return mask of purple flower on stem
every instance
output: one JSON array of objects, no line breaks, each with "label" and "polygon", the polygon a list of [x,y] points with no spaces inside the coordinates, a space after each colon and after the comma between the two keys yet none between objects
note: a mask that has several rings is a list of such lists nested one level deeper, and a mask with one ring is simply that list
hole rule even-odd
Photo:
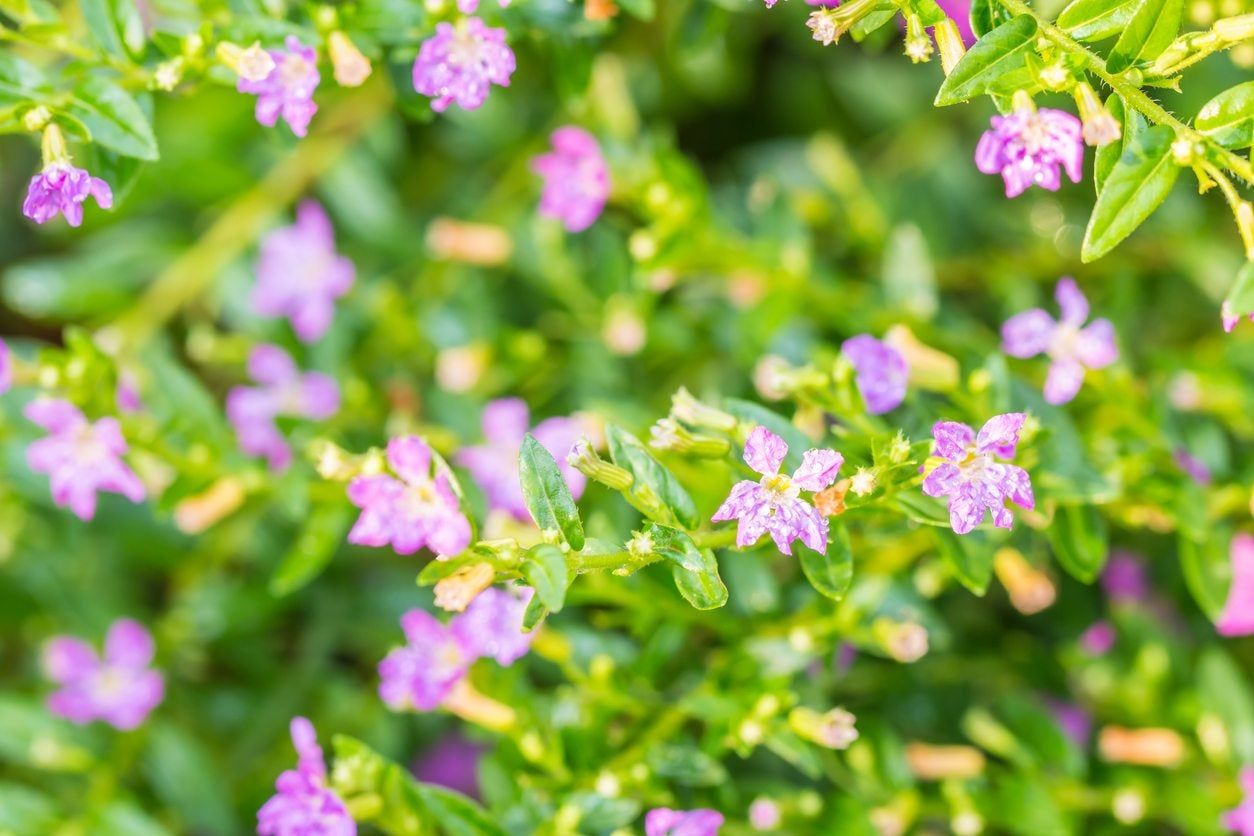
[{"label": "purple flower on stem", "polygon": [[1224,636],[1242,636],[1254,633],[1254,536],[1247,533],[1239,533],[1232,538],[1230,545],[1231,583],[1226,601],[1217,621],[1217,631]]},{"label": "purple flower on stem", "polygon": [[428,750],[423,753],[412,769],[415,777],[422,782],[445,787],[472,798],[479,798],[478,764],[485,751],[485,747],[454,733],[447,735]]},{"label": "purple flower on stem", "polygon": [[134,503],[142,502],[146,496],[144,485],[120,457],[128,450],[117,420],[111,417],[102,418],[93,423],[89,422],[77,408],[64,399],[39,398],[27,405],[24,411],[26,418],[50,433],[47,437],[33,442],[27,447],[27,463],[33,471],[49,475],[52,497],[57,506],[67,507],[84,522],[93,519],[97,504],[96,491],[103,491],[121,494]]},{"label": "purple flower on stem", "polygon": [[61,213],[71,227],[81,226],[83,215],[83,205],[90,195],[102,209],[112,209],[113,199],[111,188],[104,180],[90,175],[86,170],[76,167],[67,161],[51,163],[31,179],[23,206],[23,215],[40,224],[45,223]]},{"label": "purple flower on stem", "polygon": [[354,836],[358,829],[343,801],[327,784],[327,771],[322,750],[318,744],[314,726],[305,717],[294,717],[290,724],[291,739],[298,755],[296,770],[285,770],[275,782],[276,793],[258,811],[257,833],[261,836]]},{"label": "purple flower on stem", "polygon": [[539,214],[562,221],[567,231],[574,233],[588,229],[602,213],[610,192],[610,182],[608,168],[595,137],[583,129],[571,125],[556,130],[551,137],[553,151],[536,157],[532,162],[532,169],[545,180],[539,207]]},{"label": "purple flower on stem", "polygon": [[503,666],[509,666],[527,653],[535,633],[523,631],[523,617],[534,592],[531,588],[504,590],[491,587],[478,594],[466,609],[451,620],[450,628],[464,647],[476,657],[490,657]]},{"label": "purple flower on stem", "polygon": [[907,386],[908,368],[904,357],[893,347],[867,334],[861,334],[846,340],[841,347],[841,352],[854,368],[856,375],[855,382],[870,414],[877,415],[887,413],[901,404],[904,399]]},{"label": "purple flower on stem", "polygon": [[98,656],[94,648],[80,638],[64,636],[53,638],[44,649],[43,666],[48,677],[61,687],[47,698],[47,707],[53,713],[78,724],[101,720],[120,730],[137,728],[164,697],[163,675],[149,667],[154,655],[154,645],[150,633],[138,622],[128,619],[119,619],[110,626],[105,640],[103,657]]},{"label": "purple flower on stem", "polygon": [[1137,555],[1122,551],[1112,553],[1102,573],[1100,580],[1103,590],[1113,601],[1138,602],[1148,600],[1150,589],[1143,562]]},{"label": "purple flower on stem", "polygon": [[1001,174],[1005,182],[1007,198],[1017,197],[1033,184],[1055,192],[1061,185],[1060,168],[1075,183],[1081,180],[1084,148],[1080,120],[1068,112],[1052,109],[1035,109],[1030,100],[1018,104],[1009,116],[992,116],[990,129],[981,136],[975,155],[976,167],[984,174]]},{"label": "purple flower on stem", "polygon": [[250,296],[252,307],[260,315],[270,317],[287,317],[299,338],[306,343],[314,342],[325,333],[333,317],[335,300],[347,293],[355,280],[355,268],[350,260],[336,252],[333,228],[324,210],[316,201],[306,200],[299,205],[295,224],[272,231],[262,242],[260,256],[256,267],[257,279]]},{"label": "purple flower on stem", "polygon": [[[484,408],[482,427],[487,443],[462,449],[456,456],[457,463],[467,468],[486,496],[490,507],[507,511],[519,520],[527,521],[530,517],[523,497],[518,468],[519,451],[529,423],[529,411],[525,402],[515,397],[493,400]],[[541,422],[531,431],[537,441],[553,455],[569,489],[577,501],[586,487],[586,477],[567,463],[566,454],[583,433],[577,421],[567,417],[552,417]]]},{"label": "purple flower on stem", "polygon": [[997,458],[1009,459],[1014,456],[1021,428],[1026,417],[1022,412],[995,415],[986,422],[977,435],[969,426],[958,422],[941,421],[935,424],[933,430],[935,444],[932,455],[942,459],[928,474],[922,485],[924,493],[933,497],[948,496],[951,525],[956,534],[967,534],[982,522],[987,511],[992,513],[993,525],[1009,529],[1014,519],[1005,504],[1008,500],[1028,510],[1035,506],[1029,475],[1021,467],[998,462]]},{"label": "purple flower on stem", "polygon": [[284,49],[268,50],[275,67],[263,78],[255,81],[240,76],[237,85],[238,92],[258,95],[254,115],[263,126],[273,127],[281,116],[297,137],[306,136],[310,121],[317,110],[313,95],[320,81],[315,49],[304,46],[296,36],[287,36]]},{"label": "purple flower on stem", "polygon": [[249,357],[248,366],[250,378],[263,385],[256,387],[237,386],[229,392],[226,404],[227,415],[235,429],[241,449],[249,455],[266,457],[271,470],[280,470],[289,466],[292,455],[291,448],[275,423],[276,417],[283,416],[322,420],[333,416],[339,410],[339,390],[334,380],[326,375],[314,372],[302,374],[286,352],[274,345],[261,345],[254,348]]},{"label": "purple flower on stem", "polygon": [[1225,812],[1222,821],[1222,825],[1229,830],[1244,836],[1254,836],[1254,767],[1245,766],[1240,772],[1240,782],[1244,796],[1240,805]]},{"label": "purple flower on stem", "polygon": [[362,512],[348,536],[349,543],[379,547],[390,544],[398,554],[413,554],[425,546],[438,553],[448,555],[460,553],[470,544],[471,525],[460,509],[459,500],[451,485],[448,473],[439,465],[432,474],[432,452],[425,440],[414,435],[392,439],[387,446],[387,462],[399,479],[385,474],[358,476],[348,486],[348,497]]},{"label": "purple flower on stem", "polygon": [[811,449],[805,452],[802,463],[790,477],[778,471],[789,449],[784,440],[763,426],[758,426],[750,434],[745,444],[744,460],[753,470],[763,475],[760,481],[744,480],[733,487],[728,497],[712,518],[715,523],[738,518],[737,545],[742,548],[753,544],[768,531],[782,554],[791,555],[791,542],[797,539],[818,553],[826,550],[829,526],[827,518],[799,496],[801,490],[820,491],[833,483],[843,462],[842,454],[829,449]]},{"label": "purple flower on stem", "polygon": [[391,651],[379,665],[381,699],[394,710],[414,709],[426,712],[438,707],[465,675],[469,666],[476,658],[474,650],[451,624],[446,626],[428,612],[416,609],[405,612],[400,622],[408,643]]},{"label": "purple flower on stem", "polygon": [[1072,278],[1064,277],[1057,285],[1055,296],[1061,311],[1061,319],[1057,321],[1045,310],[1036,308],[1017,314],[1004,324],[1002,330],[1002,350],[1011,356],[1023,359],[1046,353],[1052,361],[1044,388],[1045,401],[1055,405],[1066,403],[1073,399],[1082,385],[1086,369],[1101,369],[1113,363],[1119,356],[1112,323],[1104,318],[1095,319],[1085,327],[1090,305]]},{"label": "purple flower on stem", "polygon": [[466,111],[476,109],[485,102],[492,84],[509,87],[510,77],[516,67],[515,55],[505,42],[506,30],[487,27],[481,19],[473,17],[454,24],[443,22],[436,25],[436,34],[423,43],[413,66],[412,77],[415,91],[432,99],[432,109],[442,113],[453,102]]},{"label": "purple flower on stem", "polygon": [[645,819],[645,836],[717,836],[725,817],[720,812],[710,809],[698,809],[690,811],[675,810],[668,808],[654,808],[647,813]]}]

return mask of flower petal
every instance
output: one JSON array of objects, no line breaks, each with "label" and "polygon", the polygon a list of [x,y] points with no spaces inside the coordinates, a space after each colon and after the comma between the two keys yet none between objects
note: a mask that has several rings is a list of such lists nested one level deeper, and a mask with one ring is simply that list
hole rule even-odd
[{"label": "flower petal", "polygon": [[781,464],[788,451],[788,445],[778,436],[764,426],[759,425],[751,432],[746,441],[744,451],[744,460],[752,469],[761,474],[768,475],[778,473]]}]

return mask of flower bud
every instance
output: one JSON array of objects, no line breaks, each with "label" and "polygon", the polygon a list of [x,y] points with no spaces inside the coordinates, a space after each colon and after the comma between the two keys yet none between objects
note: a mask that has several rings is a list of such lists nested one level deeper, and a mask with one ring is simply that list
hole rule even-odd
[{"label": "flower bud", "polygon": [[1085,143],[1091,146],[1100,147],[1116,141],[1121,137],[1121,128],[1119,123],[1104,105],[1091,85],[1086,81],[1082,81],[1076,85],[1074,93],[1082,123],[1082,133]]},{"label": "flower bud", "polygon": [[1246,255],[1247,259],[1254,260],[1254,206],[1248,201],[1242,200],[1234,206],[1234,212]]},{"label": "flower bud", "polygon": [[788,718],[789,726],[801,737],[829,749],[842,750],[848,748],[859,736],[854,726],[856,719],[852,713],[840,708],[835,708],[821,714],[811,708],[799,707],[791,711]]},{"label": "flower bud", "polygon": [[934,745],[916,741],[912,741],[906,745],[905,753],[908,766],[915,776],[922,780],[967,779],[976,777],[983,773],[986,761],[983,754],[976,748],[965,745]]},{"label": "flower bud", "polygon": [[755,365],[752,377],[755,389],[761,397],[769,401],[780,401],[789,395],[791,391],[789,383],[792,366],[784,359],[775,355],[765,355]]},{"label": "flower bud", "polygon": [[220,479],[202,493],[185,498],[178,503],[173,514],[175,523],[179,530],[188,534],[196,534],[206,530],[238,509],[244,501],[246,493],[240,480],[234,477],[228,476]]},{"label": "flower bud", "polygon": [[372,69],[370,61],[342,31],[336,30],[328,36],[328,53],[333,66],[333,74],[337,83],[344,87],[358,87],[371,75]]},{"label": "flower bud", "polygon": [[887,453],[890,463],[897,465],[905,463],[910,457],[911,449],[910,441],[900,429],[890,443],[887,449]]},{"label": "flower bud", "polygon": [[593,448],[591,442],[585,437],[576,442],[569,453],[566,460],[569,465],[592,480],[620,492],[629,489],[635,481],[633,475],[625,469],[602,459]]},{"label": "flower bud", "polygon": [[756,831],[772,831],[779,827],[782,819],[782,814],[778,803],[770,799],[761,797],[754,800],[750,805],[748,811],[748,818],[750,826]]},{"label": "flower bud", "polygon": [[489,348],[481,343],[443,348],[436,355],[435,376],[438,384],[448,392],[461,393],[469,391],[475,387],[486,370],[490,355]]},{"label": "flower bud", "polygon": [[673,418],[668,417],[659,420],[651,428],[650,447],[661,450],[667,450],[700,458],[723,458],[729,453],[731,446],[729,440],[712,436],[694,434]]},{"label": "flower bud", "polygon": [[653,554],[655,546],[651,536],[648,532],[634,532],[632,537],[626,545],[626,549],[631,556],[638,560],[643,560],[649,558]]},{"label": "flower bud", "polygon": [[1162,767],[1175,767],[1184,757],[1184,742],[1178,733],[1169,728],[1154,728],[1132,729],[1115,726],[1107,726],[1100,731],[1098,741],[1098,751],[1101,758],[1107,762]]},{"label": "flower bud", "polygon": [[961,35],[955,22],[948,18],[933,27],[933,34],[936,40],[944,74],[948,76],[964,55],[966,50]]},{"label": "flower bud", "polygon": [[47,107],[43,105],[38,105],[26,111],[22,116],[22,124],[24,129],[29,132],[33,133],[41,131],[48,125],[51,119],[51,114]]},{"label": "flower bud", "polygon": [[467,222],[447,217],[439,217],[434,219],[428,227],[425,242],[427,247],[435,258],[481,266],[498,266],[505,263],[512,256],[513,244],[508,232],[498,225]]},{"label": "flower bud", "polygon": [[928,652],[928,631],[921,625],[913,621],[897,622],[887,618],[879,618],[872,626],[872,630],[879,638],[883,649],[895,660],[904,663],[912,663],[923,657]]},{"label": "flower bud", "polygon": [[884,342],[899,352],[906,359],[910,382],[926,389],[945,391],[957,387],[960,377],[960,368],[957,360],[949,355],[922,343],[905,324],[899,324],[891,327],[885,334]]},{"label": "flower bud", "polygon": [[179,56],[161,63],[154,69],[151,84],[153,88],[163,91],[172,91],[182,81],[185,63],[183,57]]},{"label": "flower bud", "polygon": [[461,612],[483,591],[491,585],[495,578],[495,571],[491,564],[483,561],[460,568],[448,576],[438,581],[434,587],[435,602],[436,606],[446,611]]},{"label": "flower bud", "polygon": [[849,489],[856,496],[860,497],[865,496],[873,492],[877,486],[876,470],[872,468],[859,467],[849,481]]},{"label": "flower bud", "polygon": [[612,0],[585,0],[584,7],[584,15],[586,20],[594,22],[608,20],[616,16],[619,11],[618,5]]},{"label": "flower bud", "polygon": [[822,9],[811,13],[805,25],[812,31],[813,39],[825,45],[830,45],[836,42],[844,31],[838,24],[834,13],[830,10]]},{"label": "flower bud", "polygon": [[996,575],[1008,592],[1012,605],[1020,612],[1026,615],[1038,613],[1053,604],[1056,596],[1056,590],[1048,575],[1031,565],[1019,551],[1011,547],[1006,547],[999,550],[994,556],[994,568]]},{"label": "flower bud", "polygon": [[905,42],[904,53],[914,63],[924,63],[929,61],[933,51],[932,41],[925,32],[920,19],[917,14],[909,14],[907,21],[907,32]]},{"label": "flower bud", "polygon": [[1187,137],[1179,137],[1172,143],[1171,148],[1172,157],[1176,164],[1183,167],[1195,165],[1205,153],[1205,148],[1198,143]]},{"label": "flower bud", "polygon": [[443,702],[443,706],[452,713],[465,720],[487,729],[502,732],[509,730],[516,723],[516,713],[511,707],[490,698],[477,691],[466,678],[462,678]]},{"label": "flower bud", "polygon": [[705,404],[697,399],[685,388],[681,387],[672,398],[671,412],[674,417],[690,426],[724,432],[732,432],[738,425],[738,421],[733,415]]},{"label": "flower bud", "polygon": [[620,356],[631,356],[639,353],[644,346],[647,339],[647,330],[645,321],[629,302],[617,297],[608,301],[606,315],[602,328],[602,341],[611,352]]}]

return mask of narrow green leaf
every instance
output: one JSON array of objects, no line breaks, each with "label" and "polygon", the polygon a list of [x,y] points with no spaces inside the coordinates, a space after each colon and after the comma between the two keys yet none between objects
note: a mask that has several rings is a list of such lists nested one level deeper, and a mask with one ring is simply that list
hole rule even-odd
[{"label": "narrow green leaf", "polygon": [[1121,33],[1106,62],[1108,72],[1119,73],[1141,62],[1149,61],[1158,56],[1175,38],[1179,31],[1183,15],[1184,0],[1140,0],[1127,25]]},{"label": "narrow green leaf", "polygon": [[576,551],[583,548],[585,538],[582,523],[572,495],[552,455],[531,435],[527,433],[520,450],[519,463],[521,486],[526,505],[537,526],[546,531],[558,531],[569,546]]},{"label": "narrow green leaf", "polygon": [[994,550],[985,533],[976,531],[965,535],[958,535],[951,532],[936,531],[936,539],[938,550],[962,585],[974,594],[982,596],[986,593],[992,577]]},{"label": "narrow green leaf", "polygon": [[548,611],[557,612],[562,609],[571,578],[565,554],[559,547],[549,544],[539,544],[528,550],[527,555],[520,567],[520,572],[536,592],[536,596]]},{"label": "narrow green leaf", "polygon": [[271,594],[278,596],[287,595],[303,587],[319,575],[329,563],[342,543],[353,516],[351,508],[340,504],[316,506],[310,515],[296,541],[285,555],[271,578],[269,586]]},{"label": "narrow green leaf", "polygon": [[1201,610],[1213,621],[1217,620],[1225,605],[1231,580],[1230,549],[1231,530],[1220,525],[1209,532],[1204,540],[1199,542],[1183,535],[1178,538],[1180,564],[1186,587]]},{"label": "narrow green leaf", "polygon": [[530,632],[547,616],[548,611],[538,596],[532,596],[524,613],[522,626],[523,632]]},{"label": "narrow green leaf", "polygon": [[1154,126],[1142,132],[1128,145],[1106,180],[1089,221],[1082,247],[1081,257],[1084,262],[1090,262],[1109,252],[1150,216],[1166,198],[1180,172],[1170,153],[1175,133],[1167,126]]},{"label": "narrow green leaf", "polygon": [[610,424],[606,431],[610,454],[614,463],[632,473],[634,482],[626,494],[636,508],[662,523],[677,523],[684,528],[693,530],[700,522],[693,499],[670,471],[650,455],[644,446],[636,437],[616,426]]},{"label": "narrow green leaf", "polygon": [[970,19],[971,29],[977,38],[981,38],[998,27],[1012,19],[1012,15],[996,0],[973,0],[970,9]]},{"label": "narrow green leaf", "polygon": [[1225,319],[1234,317],[1243,319],[1254,313],[1254,262],[1246,261],[1240,270],[1223,303],[1222,311]]},{"label": "narrow green leaf", "polygon": [[700,571],[705,565],[704,558],[696,544],[685,531],[651,522],[644,530],[652,542],[654,552],[668,561],[689,571]]},{"label": "narrow green leaf", "polygon": [[963,57],[941,86],[935,101],[938,106],[955,104],[986,93],[1009,93],[1032,86],[1032,73],[1027,64],[1027,56],[1031,54],[1038,28],[1036,20],[1030,15],[1021,15],[996,28],[978,41]]},{"label": "narrow green leaf", "polygon": [[1048,535],[1055,555],[1065,570],[1074,577],[1086,583],[1091,583],[1096,579],[1105,563],[1109,549],[1106,525],[1096,505],[1060,506],[1048,531]]},{"label": "narrow green leaf", "polygon": [[1073,0],[1059,15],[1056,22],[1059,27],[1078,40],[1094,42],[1103,40],[1116,35],[1123,31],[1132,17],[1138,5],[1138,0]]},{"label": "narrow green leaf", "polygon": [[159,156],[157,143],[148,117],[137,101],[128,93],[114,83],[96,75],[89,75],[74,89],[74,96],[67,108],[69,113],[80,120],[91,133],[91,140],[119,154],[146,160],[156,160]]},{"label": "narrow green leaf", "polygon": [[1094,169],[1095,192],[1100,193],[1109,175],[1121,157],[1123,152],[1148,125],[1144,117],[1138,112],[1125,106],[1121,97],[1112,93],[1106,101],[1106,107],[1115,119],[1119,121],[1121,126],[1121,135],[1119,140],[1098,148],[1095,152]]},{"label": "narrow green leaf", "polygon": [[41,71],[31,63],[11,53],[0,53],[0,106],[10,106],[32,101],[38,94],[47,90],[46,82]]},{"label": "narrow green leaf", "polygon": [[820,553],[803,546],[799,546],[798,555],[800,564],[803,572],[816,591],[837,602],[843,599],[851,584],[853,572],[853,559],[851,546],[847,531],[842,523],[832,521],[830,530],[828,546],[825,552]]},{"label": "narrow green leaf", "polygon": [[1205,104],[1200,110],[1195,121],[1195,128],[1226,148],[1239,149],[1254,146],[1254,81],[1236,85],[1220,93]]},{"label": "narrow green leaf", "polygon": [[718,563],[712,551],[708,549],[702,549],[699,553],[702,561],[699,569],[691,571],[677,564],[672,564],[672,576],[679,592],[694,608],[701,610],[717,609],[727,603],[728,591],[719,574]]}]

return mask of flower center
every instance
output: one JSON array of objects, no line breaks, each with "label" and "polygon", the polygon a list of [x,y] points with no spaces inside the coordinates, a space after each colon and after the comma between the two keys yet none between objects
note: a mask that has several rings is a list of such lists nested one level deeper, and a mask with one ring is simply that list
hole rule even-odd
[{"label": "flower center", "polygon": [[407,485],[404,495],[404,507],[409,516],[422,516],[428,513],[431,507],[437,499],[437,495],[434,484],[428,479],[420,483]]},{"label": "flower center", "polygon": [[775,503],[785,500],[798,498],[801,489],[794,485],[790,477],[784,474],[780,473],[764,476],[760,483],[767,492],[771,502]]},{"label": "flower center", "polygon": [[1046,122],[1036,112],[1025,117],[1022,130],[1020,134],[1020,139],[1027,153],[1034,155],[1040,152],[1048,142],[1050,138],[1049,128]]},{"label": "flower center", "polygon": [[283,60],[280,66],[280,79],[284,87],[296,86],[305,82],[310,73],[310,63],[299,55],[289,54]]},{"label": "flower center", "polygon": [[1080,334],[1079,329],[1069,324],[1061,323],[1056,327],[1046,352],[1051,358],[1060,359],[1069,359],[1073,357]]}]

